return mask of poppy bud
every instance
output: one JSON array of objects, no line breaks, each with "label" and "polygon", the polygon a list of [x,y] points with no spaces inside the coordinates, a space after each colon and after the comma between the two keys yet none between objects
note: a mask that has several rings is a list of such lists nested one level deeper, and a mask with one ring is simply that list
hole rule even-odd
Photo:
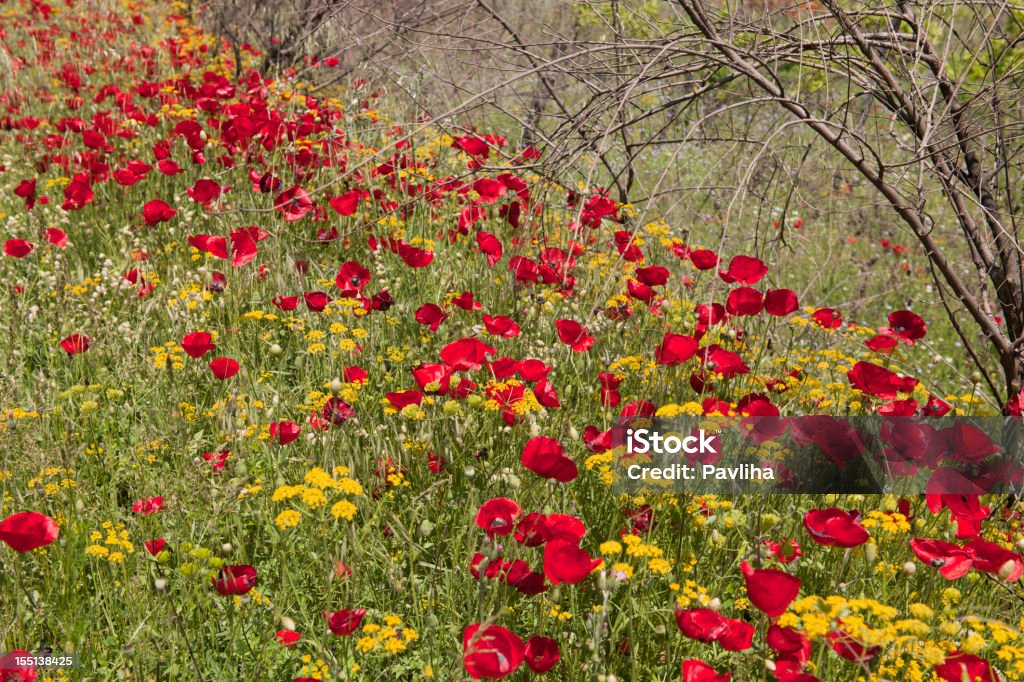
[{"label": "poppy bud", "polygon": [[877,558],[877,546],[873,543],[870,542],[864,545],[864,553],[866,561],[870,564],[873,564]]},{"label": "poppy bud", "polygon": [[418,529],[418,532],[421,537],[426,538],[431,534],[435,527],[436,526],[427,519],[424,519],[421,523]]},{"label": "poppy bud", "polygon": [[1010,559],[1001,565],[998,574],[1001,580],[1007,580],[1014,572],[1016,568],[1016,559]]},{"label": "poppy bud", "polygon": [[275,343],[270,346],[269,351],[271,355],[276,356],[280,355],[283,349],[279,344]]},{"label": "poppy bud", "polygon": [[227,542],[222,544],[221,549],[222,554],[228,555],[233,551],[233,547],[231,543]]},{"label": "poppy bud", "polygon": [[333,393],[339,393],[343,390],[343,385],[339,378],[335,378],[331,380],[329,386],[329,390]]},{"label": "poppy bud", "polygon": [[1016,547],[1020,550],[1024,551],[1024,537],[1023,537],[1016,541]]},{"label": "poppy bud", "polygon": [[708,604],[708,607],[712,610],[718,612],[721,608],[721,600],[717,597],[712,598]]},{"label": "poppy bud", "polygon": [[162,577],[158,577],[154,579],[154,587],[157,591],[161,591],[166,588],[167,579]]},{"label": "poppy bud", "polygon": [[280,619],[282,629],[290,631],[295,631],[296,625],[294,621],[290,618],[286,616],[282,616]]}]

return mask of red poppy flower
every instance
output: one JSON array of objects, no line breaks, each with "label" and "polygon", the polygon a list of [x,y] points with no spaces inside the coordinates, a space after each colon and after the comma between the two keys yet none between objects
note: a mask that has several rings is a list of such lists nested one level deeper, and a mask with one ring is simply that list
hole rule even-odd
[{"label": "red poppy flower", "polygon": [[868,532],[860,523],[857,514],[833,507],[813,510],[806,513],[803,519],[804,526],[813,539],[820,545],[848,548],[863,544],[871,538]]},{"label": "red poppy flower", "polygon": [[591,336],[586,328],[578,322],[570,319],[558,319],[555,323],[559,338],[564,344],[568,345],[576,352],[584,352],[592,346],[596,338]]},{"label": "red poppy flower", "polygon": [[682,682],[729,682],[731,676],[731,672],[727,672],[719,674],[709,665],[697,659],[686,659],[681,663]]},{"label": "red poppy flower", "polygon": [[354,214],[358,208],[359,201],[367,194],[365,190],[359,189],[353,189],[337,197],[330,199],[329,204],[334,211],[342,216],[350,216]]},{"label": "red poppy flower", "polygon": [[335,284],[341,291],[342,298],[350,298],[358,296],[370,280],[370,272],[356,261],[350,261],[343,264],[336,275]]},{"label": "red poppy flower", "polygon": [[727,283],[754,284],[762,279],[769,272],[766,264],[758,258],[748,256],[738,255],[731,259],[728,269],[724,271],[719,271],[720,278]]},{"label": "red poppy flower", "polygon": [[398,254],[409,267],[418,269],[426,267],[430,265],[434,258],[434,252],[413,246],[404,242],[399,242],[396,249]]},{"label": "red poppy flower", "polygon": [[292,648],[299,640],[301,638],[301,634],[297,632],[289,630],[279,630],[275,636],[275,640],[280,644],[287,648]]},{"label": "red poppy flower", "polygon": [[35,204],[37,188],[37,178],[32,178],[27,180],[23,180],[17,185],[13,191],[14,195],[25,200],[26,206],[26,210],[31,210]]},{"label": "red poppy flower", "polygon": [[834,309],[830,308],[823,308],[815,311],[811,316],[814,323],[824,329],[834,329],[842,326],[842,317],[840,313]]},{"label": "red poppy flower", "polygon": [[468,337],[460,339],[448,344],[441,350],[440,359],[454,371],[473,370],[480,369],[487,356],[495,354],[496,349],[475,338]]},{"label": "red poppy flower", "polygon": [[56,540],[59,535],[59,527],[53,519],[42,513],[27,511],[15,513],[0,522],[0,540],[19,553],[24,553],[50,544]]},{"label": "red poppy flower", "polygon": [[695,312],[698,324],[708,326],[715,325],[723,321],[725,318],[726,311],[724,306],[718,303],[700,304],[695,307]]},{"label": "red poppy flower", "polygon": [[297,296],[277,296],[272,299],[272,303],[277,307],[283,311],[292,311],[297,307],[299,299]]},{"label": "red poppy flower", "polygon": [[490,334],[507,338],[511,338],[520,334],[520,328],[518,324],[509,317],[499,315],[494,317],[485,313],[483,320],[485,327]]},{"label": "red poppy flower", "polygon": [[310,419],[310,424],[320,430],[324,430],[332,426],[340,426],[354,416],[355,412],[354,408],[348,403],[339,397],[336,396],[329,399],[321,409],[319,413],[314,413]]},{"label": "red poppy flower", "polygon": [[[552,514],[532,514],[532,529],[540,538],[541,542],[549,542],[559,540],[578,545],[587,532],[582,519],[566,514],[554,513]],[[517,530],[517,541],[519,538],[519,531],[525,527],[527,519],[525,517]]]},{"label": "red poppy flower", "polygon": [[7,239],[4,244],[4,252],[6,256],[18,259],[22,258],[30,254],[35,249],[34,244],[23,239]]},{"label": "red poppy flower", "polygon": [[[948,468],[941,468],[935,472],[926,487],[926,503],[932,514],[937,514],[944,508],[948,508],[957,524],[957,539],[974,538],[980,534],[981,522],[988,517],[992,510],[988,506],[982,505],[978,494],[945,494],[936,491],[966,487],[970,484],[959,474]],[[952,481],[947,482],[942,479],[952,477]]]},{"label": "red poppy flower", "polygon": [[884,354],[888,354],[899,345],[896,337],[887,335],[876,335],[864,342],[865,346],[872,351]]},{"label": "red poppy flower", "polygon": [[480,622],[467,627],[463,634],[463,664],[466,671],[473,679],[500,679],[509,675],[519,668],[525,658],[525,646],[521,639],[509,630],[497,625],[482,627]]},{"label": "red poppy flower", "polygon": [[300,426],[296,423],[292,421],[281,421],[269,424],[269,433],[271,437],[276,440],[279,445],[286,445],[294,441],[299,437],[301,430]]},{"label": "red poppy flower", "polygon": [[705,249],[698,249],[689,252],[689,257],[694,266],[699,270],[709,270],[715,268],[719,263],[719,256],[713,251]]},{"label": "red poppy flower", "polygon": [[918,538],[910,540],[910,546],[915,555],[923,562],[934,568],[938,569],[940,575],[949,580],[955,580],[968,573],[972,565],[972,557],[971,553],[954,544],[943,541]]},{"label": "red poppy flower", "polygon": [[147,202],[143,207],[143,218],[146,225],[151,227],[163,222],[171,221],[178,212],[164,201],[158,199]]},{"label": "red poppy flower", "polygon": [[21,657],[32,656],[28,651],[21,649],[15,649],[0,655],[0,681],[5,682],[35,682],[38,678],[35,666],[19,663],[19,660],[25,660]]},{"label": "red poppy flower", "polygon": [[535,397],[541,406],[554,409],[561,406],[555,387],[545,378],[540,381],[534,386],[533,391]]},{"label": "red poppy flower", "polygon": [[1024,573],[1024,560],[1020,555],[997,544],[980,538],[976,538],[968,542],[963,549],[972,557],[974,569],[995,575],[1007,582],[1013,582],[1019,580]]},{"label": "red poppy flower", "polygon": [[132,508],[133,512],[145,515],[151,515],[163,509],[164,503],[164,499],[161,495],[149,498],[144,498],[134,501]]},{"label": "red poppy flower", "polygon": [[475,524],[486,532],[490,537],[508,535],[514,531],[515,523],[522,511],[519,505],[511,499],[505,498],[492,498],[481,505],[474,520]]},{"label": "red poppy flower", "polygon": [[753,316],[759,314],[763,308],[763,298],[761,292],[753,288],[744,286],[731,290],[726,301],[726,309],[729,314],[735,316]]},{"label": "red poppy flower", "polygon": [[935,666],[934,671],[937,676],[945,682],[963,682],[967,680],[971,682],[999,682],[1000,677],[985,659],[957,650],[946,655],[945,659],[942,663]]},{"label": "red poppy flower", "polygon": [[195,202],[205,206],[220,196],[222,191],[222,186],[210,179],[203,178],[198,180],[190,187],[185,191]]},{"label": "red poppy flower", "polygon": [[690,359],[696,352],[699,346],[698,341],[690,336],[683,335],[666,332],[661,343],[655,350],[656,363],[670,366],[680,364]]},{"label": "red poppy flower", "polygon": [[538,436],[530,439],[523,448],[521,455],[521,461],[524,467],[543,477],[553,479],[564,483],[574,480],[578,474],[577,464],[565,454],[564,449],[557,440],[549,437]]},{"label": "red poppy flower", "polygon": [[68,242],[68,235],[62,229],[50,227],[46,231],[46,238],[48,242],[59,248],[64,248]]},{"label": "red poppy flower", "polygon": [[902,310],[891,313],[888,317],[889,326],[888,330],[891,334],[904,340],[910,345],[914,345],[914,342],[924,337],[927,331],[927,326],[923,319],[918,315],[908,310]]},{"label": "red poppy flower", "polygon": [[322,312],[332,300],[330,296],[323,292],[303,292],[303,299],[308,309],[313,312]]},{"label": "red poppy flower", "polygon": [[436,332],[439,327],[449,316],[440,306],[432,303],[426,303],[419,308],[415,313],[415,317],[416,321],[428,327],[431,332]]},{"label": "red poppy flower", "polygon": [[346,609],[333,612],[323,612],[324,617],[328,619],[328,626],[331,632],[337,636],[346,636],[350,635],[358,629],[366,613],[366,609]]},{"label": "red poppy flower", "polygon": [[227,243],[227,239],[223,237],[202,234],[190,235],[187,240],[189,244],[198,250],[209,254],[217,258],[226,259],[228,255]]},{"label": "red poppy flower", "polygon": [[764,298],[764,309],[768,314],[781,317],[793,312],[798,308],[798,299],[795,293],[788,289],[766,290]]},{"label": "red poppy flower", "polygon": [[217,577],[212,578],[213,587],[217,593],[223,596],[243,595],[250,591],[256,584],[258,579],[257,571],[252,565],[226,565],[220,568]]},{"label": "red poppy flower", "polygon": [[1001,451],[1002,446],[994,442],[991,436],[972,424],[958,421],[953,425],[934,433],[937,441],[930,444],[934,447],[944,445],[947,452],[947,456],[955,461],[976,464],[981,462],[990,456]]},{"label": "red poppy flower", "polygon": [[745,581],[748,597],[753,605],[771,618],[779,616],[785,612],[791,602],[797,597],[801,584],[800,579],[783,571],[775,569],[755,569],[748,562],[744,561],[740,565]]},{"label": "red poppy flower", "polygon": [[525,652],[525,661],[530,670],[537,674],[544,674],[555,666],[560,661],[560,654],[558,642],[550,637],[534,636],[527,641]]},{"label": "red poppy flower", "polygon": [[249,229],[245,228],[237,230],[230,231],[231,250],[232,256],[232,266],[236,268],[243,266],[254,260],[258,253],[257,243]]},{"label": "red poppy flower", "polygon": [[546,543],[544,554],[544,574],[553,585],[568,584],[576,584],[582,581],[595,569],[602,563],[601,559],[592,558],[587,551],[580,548],[573,543],[561,539]]},{"label": "red poppy flower", "polygon": [[852,387],[868,394],[887,400],[897,399],[897,393],[910,393],[919,382],[910,376],[900,376],[887,369],[869,362],[859,361],[847,373],[847,377]]},{"label": "red poppy flower", "polygon": [[770,626],[765,638],[765,643],[783,660],[794,660],[802,664],[809,660],[812,648],[810,640],[806,634],[793,628],[783,627],[774,623]]},{"label": "red poppy flower", "polygon": [[754,630],[753,626],[737,619],[729,619],[710,609],[702,608],[675,611],[676,622],[681,631],[686,637],[706,643],[717,642],[725,649],[729,651],[743,651],[751,647]]},{"label": "red poppy flower", "polygon": [[238,362],[233,359],[225,357],[220,357],[213,360],[209,364],[209,368],[216,378],[220,380],[225,380],[234,376],[239,372],[240,367]]},{"label": "red poppy flower", "polygon": [[749,373],[749,368],[738,354],[724,349],[717,345],[716,343],[699,351],[698,358],[702,361],[704,368],[726,378]]},{"label": "red poppy flower", "polygon": [[783,564],[788,564],[802,556],[802,551],[799,544],[795,540],[789,539],[784,539],[779,543],[769,540],[765,540],[763,544],[767,547],[777,561]]},{"label": "red poppy flower", "polygon": [[451,298],[451,303],[462,310],[471,311],[476,311],[482,309],[482,304],[474,299],[472,292],[465,291]]},{"label": "red poppy flower", "polygon": [[88,175],[84,173],[80,173],[75,175],[70,183],[64,188],[63,193],[65,200],[60,207],[66,211],[75,210],[79,210],[93,201],[94,195]]},{"label": "red poppy flower", "polygon": [[400,410],[407,406],[414,405],[418,406],[422,403],[423,395],[420,391],[410,390],[411,391],[393,392],[386,393],[386,398],[394,408]]},{"label": "red poppy flower", "polygon": [[482,159],[486,159],[489,155],[490,149],[486,141],[476,136],[459,136],[453,138],[451,146],[454,149],[458,149],[472,156]]},{"label": "red poppy flower", "polygon": [[182,349],[192,358],[198,358],[215,349],[216,345],[211,342],[212,338],[211,334],[204,332],[194,332],[184,336],[181,342]]},{"label": "red poppy flower", "polygon": [[143,543],[148,553],[154,557],[164,550],[166,543],[165,539],[161,538],[148,540]]},{"label": "red poppy flower", "polygon": [[284,191],[276,197],[274,206],[283,216],[286,222],[293,222],[299,220],[309,213],[313,207],[312,202],[307,192],[301,187],[297,185]]},{"label": "red poppy flower", "polygon": [[503,246],[500,240],[494,234],[484,231],[478,231],[476,237],[477,245],[479,250],[484,253],[487,259],[489,267],[493,268],[503,255]]},{"label": "red poppy flower", "polygon": [[479,178],[472,184],[472,189],[478,193],[480,201],[487,203],[493,203],[506,194],[507,187],[500,181],[489,178]]},{"label": "red poppy flower", "polygon": [[221,451],[207,453],[203,453],[201,456],[204,460],[210,463],[212,470],[215,475],[220,475],[224,469],[228,458],[230,457],[230,450],[223,450]]},{"label": "red poppy flower", "polygon": [[89,347],[90,342],[89,338],[77,333],[74,333],[63,339],[60,343],[61,348],[70,355],[75,355],[87,351]]},{"label": "red poppy flower", "polygon": [[638,281],[648,286],[661,286],[667,283],[671,274],[667,268],[660,266],[637,267],[635,274]]}]

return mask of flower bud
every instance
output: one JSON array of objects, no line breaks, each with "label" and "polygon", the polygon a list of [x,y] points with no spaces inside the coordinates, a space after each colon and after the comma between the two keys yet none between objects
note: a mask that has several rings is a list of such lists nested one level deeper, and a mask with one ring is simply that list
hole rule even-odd
[{"label": "flower bud", "polygon": [[902,569],[902,573],[906,576],[912,576],[916,573],[917,567],[914,561],[908,561],[903,564]]}]

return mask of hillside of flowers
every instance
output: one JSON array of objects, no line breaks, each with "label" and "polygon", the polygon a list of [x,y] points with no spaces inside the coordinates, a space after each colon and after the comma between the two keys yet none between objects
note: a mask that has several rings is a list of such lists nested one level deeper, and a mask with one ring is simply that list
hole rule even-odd
[{"label": "hillside of flowers", "polygon": [[[203,32],[176,3],[9,0],[0,3],[0,511],[0,680],[683,680],[687,682],[995,681],[1024,679],[1024,537],[1014,499],[992,495],[625,495],[617,491],[610,428],[620,419],[685,416],[704,418],[874,415],[922,422],[946,415],[997,414],[962,376],[931,374],[940,309],[885,309],[850,320],[827,300],[804,300],[806,269],[782,270],[752,252],[725,250],[709,230],[645,217],[597,187],[566,183],[535,171],[544,151],[518,147],[501,131],[391,118],[388,92],[355,79],[321,91],[313,82],[333,61],[308,58],[304,68],[274,79],[257,71],[256,51]],[[24,662],[25,655],[75,655],[74,668]],[[914,460],[912,443],[892,458]]]}]

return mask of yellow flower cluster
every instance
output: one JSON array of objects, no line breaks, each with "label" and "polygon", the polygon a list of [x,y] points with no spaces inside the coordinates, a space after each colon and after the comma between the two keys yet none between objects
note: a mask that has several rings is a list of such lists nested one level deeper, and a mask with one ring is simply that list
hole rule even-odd
[{"label": "yellow flower cluster", "polygon": [[410,643],[418,639],[418,634],[413,628],[402,626],[402,619],[396,615],[387,615],[382,620],[382,624],[374,623],[367,623],[363,625],[362,630],[363,635],[356,643],[357,650],[363,653],[368,653],[380,649],[387,655],[394,655],[405,651]]},{"label": "yellow flower cluster", "polygon": [[129,538],[129,534],[124,524],[107,521],[102,524],[103,531],[93,531],[90,535],[90,545],[86,547],[85,551],[87,555],[100,559],[104,559],[113,564],[119,564],[124,562],[126,555],[133,551],[134,547]]},{"label": "yellow flower cluster", "polygon": [[[273,502],[281,502],[297,498],[304,505],[311,510],[316,510],[328,504],[328,495],[340,494],[354,497],[363,495],[363,487],[358,481],[350,477],[350,471],[347,467],[337,466],[330,473],[318,467],[309,470],[304,477],[304,484],[296,485],[284,485],[277,488],[271,498]],[[354,519],[357,509],[356,505],[349,500],[343,499],[335,502],[330,508],[331,516],[336,519],[343,518],[350,521]],[[290,509],[280,512],[275,519],[275,524],[282,530],[294,527],[300,523],[302,515],[298,510]]]}]

